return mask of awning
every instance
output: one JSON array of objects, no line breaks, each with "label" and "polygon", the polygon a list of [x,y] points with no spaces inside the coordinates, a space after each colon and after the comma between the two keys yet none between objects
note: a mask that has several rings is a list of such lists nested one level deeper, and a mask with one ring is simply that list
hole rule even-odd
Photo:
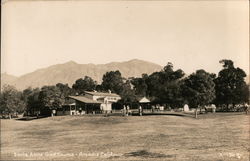
[{"label": "awning", "polygon": [[141,98],[138,100],[140,104],[141,103],[149,103],[151,101],[145,97],[144,97],[142,98]]}]

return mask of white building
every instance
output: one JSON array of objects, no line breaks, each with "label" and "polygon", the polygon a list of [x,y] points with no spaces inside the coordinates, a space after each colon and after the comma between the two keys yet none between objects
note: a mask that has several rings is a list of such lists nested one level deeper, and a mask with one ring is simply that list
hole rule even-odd
[{"label": "white building", "polygon": [[94,92],[85,91],[85,95],[84,96],[90,99],[100,102],[102,102],[100,106],[100,108],[102,111],[106,111],[110,112],[112,109],[112,103],[114,103],[121,99],[122,98],[118,95],[114,93],[108,92],[109,93],[99,92],[94,91]]}]

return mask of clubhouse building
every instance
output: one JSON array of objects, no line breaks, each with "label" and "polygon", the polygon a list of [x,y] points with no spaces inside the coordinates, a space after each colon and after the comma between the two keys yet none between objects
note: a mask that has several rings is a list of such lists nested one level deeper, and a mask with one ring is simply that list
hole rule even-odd
[{"label": "clubhouse building", "polygon": [[66,103],[68,104],[63,105],[61,108],[57,109],[57,115],[74,115],[91,114],[106,113],[110,113],[112,110],[112,103],[116,103],[117,101],[121,99],[122,98],[118,95],[109,91],[108,93],[94,91],[94,92],[85,91],[84,94],[85,95],[77,96],[68,96],[66,99]]}]

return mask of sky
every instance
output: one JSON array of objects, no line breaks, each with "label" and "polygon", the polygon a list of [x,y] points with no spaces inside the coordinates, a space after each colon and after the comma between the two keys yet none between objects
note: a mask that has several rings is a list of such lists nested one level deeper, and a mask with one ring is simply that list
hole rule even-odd
[{"label": "sky", "polygon": [[218,73],[223,67],[218,61],[222,59],[229,59],[233,60],[236,66],[243,69],[249,74],[249,3],[247,0],[215,1],[132,1],[33,1],[7,1],[2,4],[1,59],[1,73],[5,72],[12,75],[19,76],[51,65],[64,63],[72,60],[80,64],[94,63],[95,64],[103,64],[115,61],[127,61],[131,59],[140,59],[148,61],[164,66],[169,62],[173,63],[175,69],[183,69],[185,73],[189,74],[199,69],[204,69],[209,72]]}]

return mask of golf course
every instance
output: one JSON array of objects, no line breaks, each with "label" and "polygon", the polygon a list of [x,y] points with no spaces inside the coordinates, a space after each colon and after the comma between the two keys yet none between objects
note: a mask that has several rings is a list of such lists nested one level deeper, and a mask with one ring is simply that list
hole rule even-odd
[{"label": "golf course", "polygon": [[193,117],[183,116],[162,115],[134,116],[123,117],[121,116],[111,116],[107,117],[95,115],[75,116],[58,116],[24,121],[26,120],[4,119],[1,120],[1,160],[169,160],[216,161],[214,160],[222,161],[237,160],[248,161],[250,149],[249,136],[249,115],[242,113],[209,113],[207,114],[199,115],[197,120]]}]

